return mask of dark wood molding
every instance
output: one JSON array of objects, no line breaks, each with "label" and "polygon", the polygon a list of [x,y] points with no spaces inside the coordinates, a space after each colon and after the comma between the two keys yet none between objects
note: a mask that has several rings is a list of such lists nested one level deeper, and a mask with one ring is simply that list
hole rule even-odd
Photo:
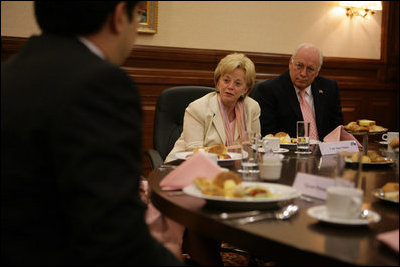
[{"label": "dark wood molding", "polygon": [[[398,101],[399,81],[398,77],[399,65],[399,3],[392,1],[383,1],[382,22],[381,59],[366,59],[331,57],[325,57],[324,62],[320,75],[336,80],[340,89],[344,118],[345,122],[363,118],[373,119],[391,130],[398,131],[399,108]],[[273,78],[287,70],[290,55],[286,54],[261,53],[242,51],[199,49],[171,47],[135,45],[123,67],[135,81],[138,85],[141,94],[144,113],[143,129],[144,133],[144,150],[153,147],[152,139],[154,112],[157,99],[162,90],[174,86],[191,85],[214,86],[213,72],[220,59],[231,52],[243,52],[255,63],[257,73],[256,77],[257,81]],[[1,60],[3,61],[19,51],[28,38],[1,36]],[[148,171],[149,165],[145,162],[145,175]]]}]

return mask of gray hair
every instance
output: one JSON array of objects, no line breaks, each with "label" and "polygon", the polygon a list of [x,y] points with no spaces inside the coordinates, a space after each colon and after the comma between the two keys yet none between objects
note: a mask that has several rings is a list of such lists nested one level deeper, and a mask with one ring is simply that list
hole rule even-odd
[{"label": "gray hair", "polygon": [[323,63],[323,55],[321,50],[313,44],[311,43],[302,43],[297,46],[297,47],[294,51],[292,55],[292,59],[296,56],[299,50],[303,48],[311,48],[313,49],[318,53],[319,57],[319,63],[318,72],[321,68]]}]

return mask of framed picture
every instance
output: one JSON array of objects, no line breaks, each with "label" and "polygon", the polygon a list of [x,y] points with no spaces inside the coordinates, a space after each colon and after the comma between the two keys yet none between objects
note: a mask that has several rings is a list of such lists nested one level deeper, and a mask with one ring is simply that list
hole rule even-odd
[{"label": "framed picture", "polygon": [[158,11],[158,1],[145,1],[146,3],[143,8],[139,10],[140,18],[140,20],[138,32],[141,33],[146,33],[153,34],[157,33]]}]

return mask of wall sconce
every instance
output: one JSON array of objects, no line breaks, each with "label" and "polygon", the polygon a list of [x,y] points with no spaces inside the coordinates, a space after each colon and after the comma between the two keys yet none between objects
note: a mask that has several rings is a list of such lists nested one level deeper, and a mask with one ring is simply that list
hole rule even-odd
[{"label": "wall sconce", "polygon": [[382,10],[382,5],[381,1],[340,1],[340,6],[346,9],[346,15],[351,18],[354,16],[360,16],[364,18],[369,15],[373,15],[378,10]]}]

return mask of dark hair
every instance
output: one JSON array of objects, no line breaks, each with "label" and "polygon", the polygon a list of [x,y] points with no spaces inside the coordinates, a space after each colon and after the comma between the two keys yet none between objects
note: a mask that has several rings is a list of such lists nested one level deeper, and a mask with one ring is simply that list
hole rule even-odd
[{"label": "dark hair", "polygon": [[[83,35],[95,33],[101,29],[110,13],[112,13],[117,5],[120,1],[34,1],[35,16],[39,26],[42,29],[43,33],[48,33],[62,35]],[[126,10],[129,20],[132,21],[133,10],[139,1],[126,1]]]}]

